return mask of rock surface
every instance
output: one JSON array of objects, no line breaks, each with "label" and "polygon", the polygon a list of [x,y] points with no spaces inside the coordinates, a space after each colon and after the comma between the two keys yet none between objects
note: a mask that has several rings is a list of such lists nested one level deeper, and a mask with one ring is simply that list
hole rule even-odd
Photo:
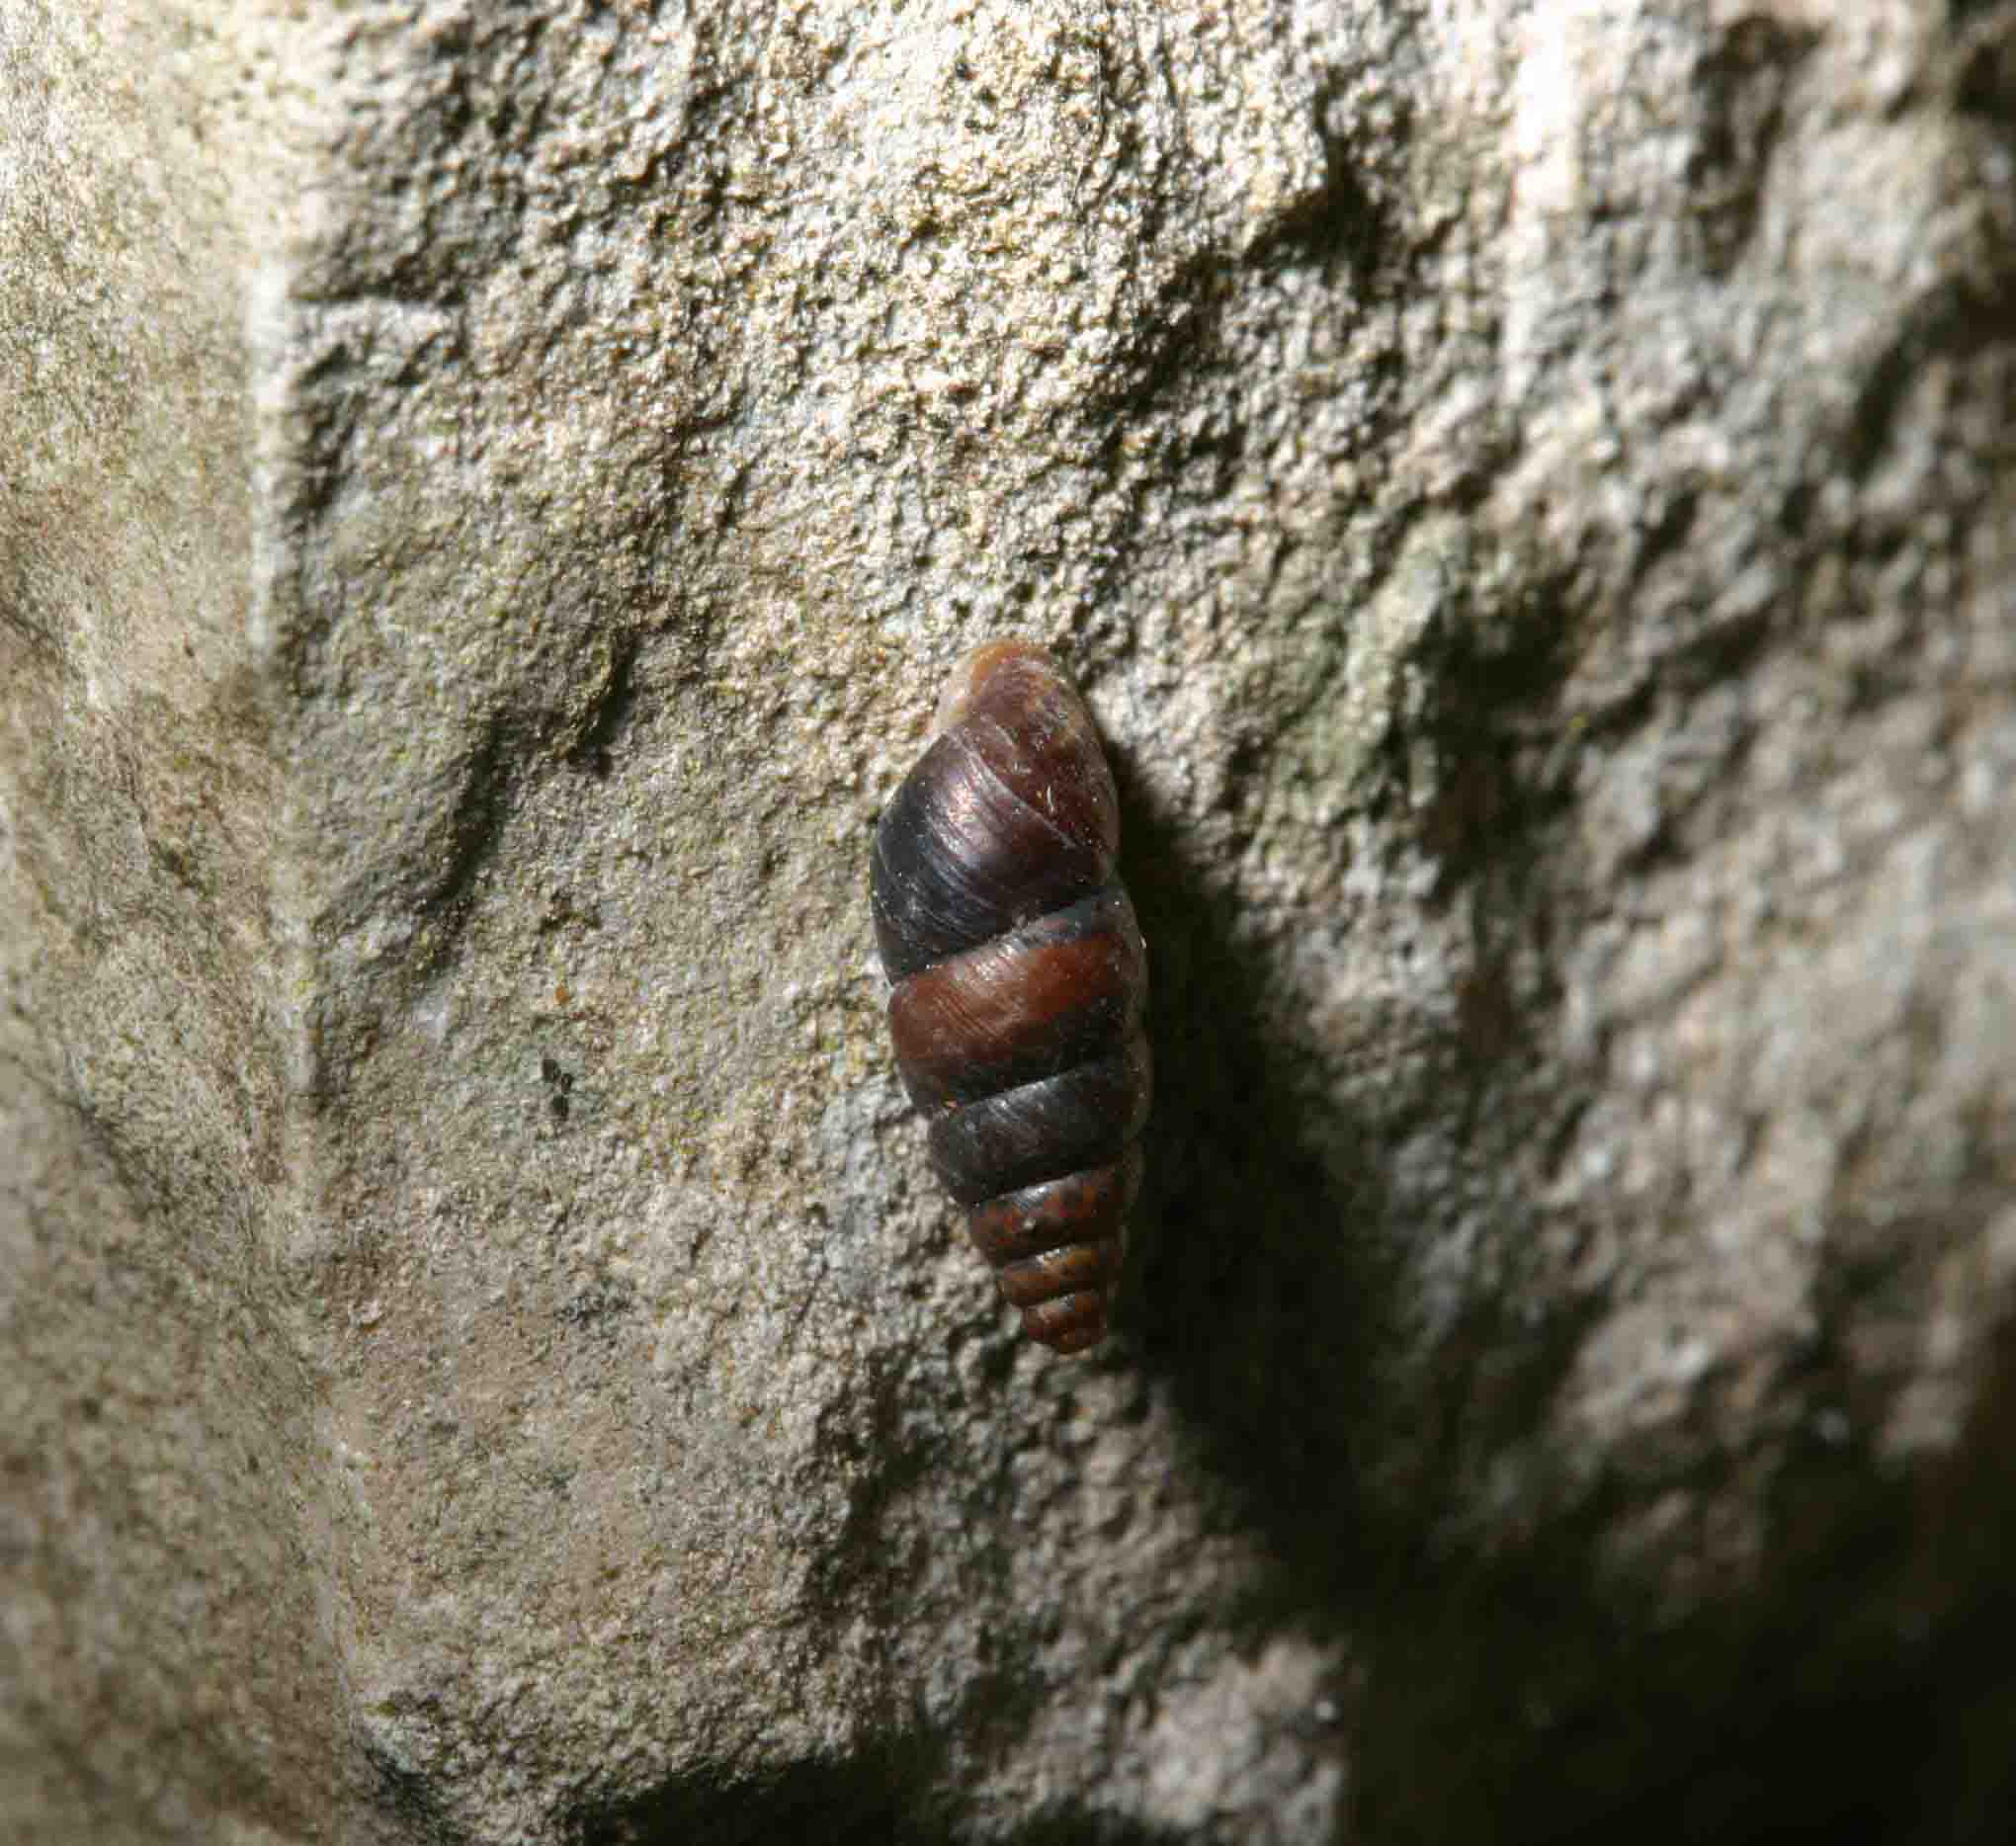
[{"label": "rock surface", "polygon": [[[1998,1838],[2012,1789],[2016,1162],[2016,15],[2008,4],[126,4],[17,0],[0,40],[0,1835],[128,1841],[1228,1840],[1760,1837],[1793,1821],[1927,1841]],[[1021,1347],[927,1175],[884,1049],[863,888],[867,837],[961,648],[1009,629],[1055,644],[1109,727],[1153,979],[1159,1094],[1121,1336],[1087,1364]]]}]

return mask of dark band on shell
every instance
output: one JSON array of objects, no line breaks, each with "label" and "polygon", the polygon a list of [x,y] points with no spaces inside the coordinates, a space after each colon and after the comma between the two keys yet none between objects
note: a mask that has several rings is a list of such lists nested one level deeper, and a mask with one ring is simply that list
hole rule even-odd
[{"label": "dark band on shell", "polygon": [[1065,1354],[1087,1350],[1106,1335],[1108,1299],[1120,1272],[1125,1217],[1140,1182],[1139,1134],[1149,1109],[1152,1067],[1143,1024],[1148,961],[1133,908],[1115,874],[1120,827],[1116,790],[1083,699],[1047,653],[1027,641],[1005,640],[976,649],[957,670],[938,709],[935,738],[884,811],[876,834],[870,888],[879,951],[893,988],[888,1011],[899,1070],[910,1097],[927,1114],[930,1160],[949,1193],[970,1210],[969,1232],[1032,1336]]}]

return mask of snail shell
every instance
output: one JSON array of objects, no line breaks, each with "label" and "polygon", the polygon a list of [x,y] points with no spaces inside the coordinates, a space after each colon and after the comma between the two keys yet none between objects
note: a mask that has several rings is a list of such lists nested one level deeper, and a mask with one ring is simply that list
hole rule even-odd
[{"label": "snail shell", "polygon": [[893,987],[888,1013],[899,1071],[910,1097],[927,1115],[929,1159],[945,1187],[969,1213],[969,1233],[1030,1335],[1062,1353],[1084,1352],[1107,1333],[1107,1299],[1121,1268],[1124,1219],[1140,1180],[1138,1136],[1150,1107],[1150,1056],[1143,1024],[1148,979],[1145,948],[1128,895],[1114,875],[1120,826],[1115,786],[1083,699],[1046,652],[1023,640],[983,645],[958,667],[937,710],[934,739],[884,811],[876,834],[870,892],[881,959]]}]

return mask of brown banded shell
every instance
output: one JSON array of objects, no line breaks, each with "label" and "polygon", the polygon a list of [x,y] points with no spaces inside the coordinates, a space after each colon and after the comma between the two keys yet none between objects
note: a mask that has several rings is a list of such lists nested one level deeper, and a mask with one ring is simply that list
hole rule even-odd
[{"label": "brown banded shell", "polygon": [[1148,1113],[1151,1079],[1146,1032],[1147,955],[1130,902],[1114,872],[1120,829],[1115,787],[1084,701],[1047,652],[1023,640],[983,645],[958,667],[936,713],[937,734],[881,818],[874,849],[870,889],[880,956],[893,987],[888,1012],[899,1070],[910,1097],[926,1113],[929,1158],[947,1190],[969,1211],[969,1233],[1031,1335],[1064,1354],[1085,1351],[1106,1335],[1108,1298],[1120,1272],[1124,1220],[1140,1179],[1139,1134]]}]

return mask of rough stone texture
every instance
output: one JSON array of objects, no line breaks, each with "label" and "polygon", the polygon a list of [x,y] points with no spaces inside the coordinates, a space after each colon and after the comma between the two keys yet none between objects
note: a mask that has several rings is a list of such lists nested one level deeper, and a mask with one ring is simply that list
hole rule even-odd
[{"label": "rough stone texture", "polygon": [[[1153,3],[156,5],[12,0],[0,17],[0,1823],[45,1839],[448,1840],[1540,1840],[1590,1827],[1718,1840],[1798,1822],[1929,1842],[1999,1838],[2014,1787],[2016,1200],[2016,8],[1977,3]],[[1108,723],[1125,790],[1128,873],[1153,949],[1159,1102],[1121,1338],[1086,1365],[1019,1345],[924,1170],[883,1048],[862,887],[868,833],[960,648],[1010,627],[1056,643]]]},{"label": "rough stone texture", "polygon": [[230,42],[137,6],[126,19],[7,0],[0,4],[0,1839],[11,1841],[292,1840],[321,1837],[343,1770],[342,1647],[327,1619],[334,1552],[320,1384],[285,1257],[298,1199],[289,1175],[288,1048],[299,1035],[274,890],[285,791],[253,645],[257,580],[246,289],[257,262],[281,257],[260,160],[277,161]]}]

